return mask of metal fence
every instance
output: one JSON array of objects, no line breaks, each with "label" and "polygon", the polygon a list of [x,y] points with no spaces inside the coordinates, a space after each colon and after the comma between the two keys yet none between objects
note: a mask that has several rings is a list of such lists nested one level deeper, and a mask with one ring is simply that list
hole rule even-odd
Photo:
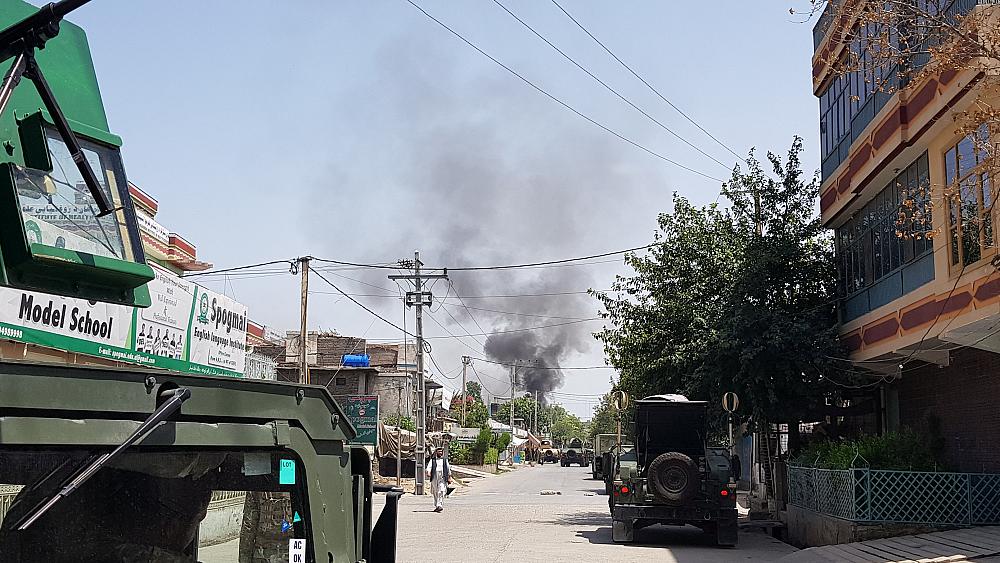
[{"label": "metal fence", "polygon": [[1000,474],[898,471],[865,469],[833,470],[799,467],[788,467],[788,499],[791,504],[832,516],[859,522],[881,522],[937,524],[1000,524]]}]

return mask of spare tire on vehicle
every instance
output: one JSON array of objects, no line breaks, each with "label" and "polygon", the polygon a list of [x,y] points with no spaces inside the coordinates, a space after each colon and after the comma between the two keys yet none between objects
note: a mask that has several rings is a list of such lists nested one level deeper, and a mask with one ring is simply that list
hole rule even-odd
[{"label": "spare tire on vehicle", "polygon": [[648,465],[647,478],[653,493],[662,500],[670,504],[680,505],[690,500],[696,493],[700,486],[700,481],[696,464],[689,456],[679,452],[667,452],[658,456]]}]

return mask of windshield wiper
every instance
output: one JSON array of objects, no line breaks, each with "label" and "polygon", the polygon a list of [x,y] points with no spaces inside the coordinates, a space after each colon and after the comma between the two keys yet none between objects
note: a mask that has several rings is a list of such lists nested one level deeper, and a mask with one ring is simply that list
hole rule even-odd
[{"label": "windshield wiper", "polygon": [[60,500],[68,496],[78,489],[105,466],[118,457],[128,448],[151,433],[157,426],[181,408],[182,403],[192,396],[189,389],[183,388],[177,388],[163,391],[158,397],[166,400],[127,438],[111,452],[101,455],[85,466],[73,472],[64,480],[63,484],[55,494],[45,498],[15,524],[14,528],[23,532],[42,516]]}]

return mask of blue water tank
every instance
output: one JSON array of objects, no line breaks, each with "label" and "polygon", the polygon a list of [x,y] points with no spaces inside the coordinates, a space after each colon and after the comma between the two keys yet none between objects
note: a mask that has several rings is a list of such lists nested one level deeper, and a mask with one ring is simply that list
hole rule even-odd
[{"label": "blue water tank", "polygon": [[342,356],[342,365],[348,367],[370,367],[370,356],[366,354],[346,354]]}]

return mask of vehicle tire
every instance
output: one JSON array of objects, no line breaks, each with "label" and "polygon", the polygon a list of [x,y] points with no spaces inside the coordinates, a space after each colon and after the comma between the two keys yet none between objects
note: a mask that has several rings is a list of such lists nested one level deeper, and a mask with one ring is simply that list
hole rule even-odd
[{"label": "vehicle tire", "polygon": [[634,541],[634,521],[630,520],[613,520],[612,531],[612,538],[615,543],[625,543]]},{"label": "vehicle tire", "polygon": [[690,457],[680,452],[666,452],[655,458],[649,466],[647,474],[653,493],[664,502],[675,505],[680,505],[692,499],[700,487],[700,482],[696,465]]}]

